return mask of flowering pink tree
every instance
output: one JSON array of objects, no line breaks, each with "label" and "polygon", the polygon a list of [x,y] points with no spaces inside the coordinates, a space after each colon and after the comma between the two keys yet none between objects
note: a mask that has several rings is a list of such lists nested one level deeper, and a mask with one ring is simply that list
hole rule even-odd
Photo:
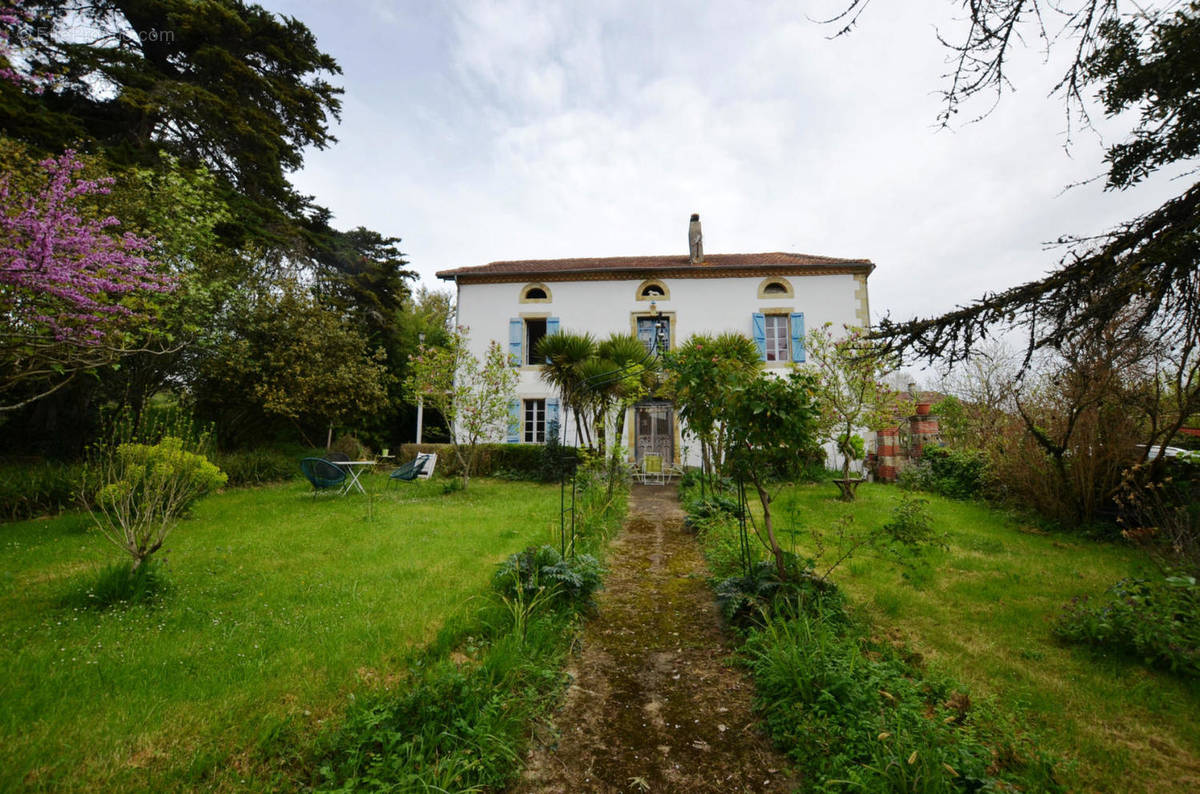
[{"label": "flowering pink tree", "polygon": [[70,149],[61,156],[40,162],[41,172],[28,188],[10,170],[0,176],[0,411],[11,411],[59,390],[81,372],[111,364],[130,351],[131,332],[148,323],[156,313],[152,294],[172,291],[175,283],[145,256],[153,241],[128,233],[115,233],[120,223],[115,217],[90,218],[86,209],[91,196],[107,194],[113,179],[86,179],[81,176],[82,163]]}]

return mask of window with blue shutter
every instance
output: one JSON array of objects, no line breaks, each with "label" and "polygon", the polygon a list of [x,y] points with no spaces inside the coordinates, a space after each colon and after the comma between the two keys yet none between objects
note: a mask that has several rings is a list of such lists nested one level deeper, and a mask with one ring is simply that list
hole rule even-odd
[{"label": "window with blue shutter", "polygon": [[522,360],[522,347],[524,336],[524,328],[523,321],[519,318],[512,318],[509,323],[509,364],[513,367],[520,367]]},{"label": "window with blue shutter", "polygon": [[762,313],[752,313],[752,336],[759,352],[760,360],[766,361],[766,328],[765,315]]},{"label": "window with blue shutter", "polygon": [[559,402],[559,398],[551,397],[546,399],[546,432],[548,437],[551,435],[559,436],[560,417]]},{"label": "window with blue shutter", "polygon": [[806,361],[804,343],[804,313],[793,313],[790,315],[791,335],[792,360],[798,363],[802,363]]},{"label": "window with blue shutter", "polygon": [[520,412],[521,408],[519,400],[512,400],[509,404],[509,419],[507,431],[507,443],[518,443],[520,439],[521,421]]}]

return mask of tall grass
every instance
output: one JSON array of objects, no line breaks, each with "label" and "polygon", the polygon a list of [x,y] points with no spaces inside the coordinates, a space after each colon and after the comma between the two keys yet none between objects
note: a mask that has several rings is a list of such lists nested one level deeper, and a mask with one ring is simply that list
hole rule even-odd
[{"label": "tall grass", "polygon": [[[406,686],[355,704],[344,724],[324,738],[325,749],[315,762],[315,788],[328,791],[494,791],[504,789],[516,776],[531,723],[546,713],[565,685],[562,665],[597,574],[592,556],[580,551],[574,559],[561,560],[554,549],[547,546],[512,556],[496,573],[492,598],[482,601],[476,611],[443,630],[436,642],[412,657],[406,665]],[[587,476],[578,502],[576,546],[599,553],[625,513],[624,490],[610,494],[604,481]],[[528,569],[536,561],[554,563],[541,570],[554,572],[533,587],[521,586],[537,574]]]}]

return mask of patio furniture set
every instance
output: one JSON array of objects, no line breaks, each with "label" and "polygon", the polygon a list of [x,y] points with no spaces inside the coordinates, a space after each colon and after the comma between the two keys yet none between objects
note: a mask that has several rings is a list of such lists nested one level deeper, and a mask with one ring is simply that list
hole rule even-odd
[{"label": "patio furniture set", "polygon": [[[350,460],[345,456],[334,453],[326,458],[312,457],[304,458],[300,464],[302,473],[314,488],[313,494],[322,491],[335,491],[339,495],[345,495],[354,490],[366,494],[360,479],[361,475],[370,468],[377,465],[377,460]],[[395,469],[389,475],[389,487],[396,482],[431,478],[436,465],[437,455],[433,453],[420,453],[414,460]],[[392,456],[385,455],[381,458],[385,460]]]}]

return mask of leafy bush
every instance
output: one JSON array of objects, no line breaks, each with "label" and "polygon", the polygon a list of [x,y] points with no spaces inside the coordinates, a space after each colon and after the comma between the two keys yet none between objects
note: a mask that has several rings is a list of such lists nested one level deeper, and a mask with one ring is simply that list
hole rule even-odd
[{"label": "leafy bush", "polygon": [[224,453],[214,456],[214,462],[228,477],[227,486],[252,486],[292,479],[299,473],[298,459],[294,456],[268,448],[261,448]]},{"label": "leafy bush", "polygon": [[83,466],[58,463],[32,463],[21,465],[17,464],[0,467],[0,518],[7,520],[21,520],[48,514],[53,514],[69,508],[78,502],[83,480]]},{"label": "leafy bush", "polygon": [[165,566],[155,561],[135,567],[132,562],[124,561],[104,567],[86,587],[64,599],[64,606],[101,610],[119,606],[149,602],[166,589],[167,582],[163,570]]},{"label": "leafy bush", "polygon": [[366,460],[372,458],[374,452],[354,435],[343,434],[337,437],[329,448],[329,452],[346,455],[351,460]]},{"label": "leafy bush", "polygon": [[999,790],[1062,791],[1054,776],[1054,761],[1039,752],[1035,743],[1002,717],[988,702],[976,703],[961,685],[948,678],[932,675],[909,662],[902,648],[870,638],[861,626],[849,619],[838,602],[827,598],[808,601],[804,608],[790,614],[779,610],[750,634],[742,652],[756,679],[758,707],[774,740],[808,774],[811,791],[835,790],[929,792]]},{"label": "leafy bush", "polygon": [[[563,469],[569,474],[579,462],[578,452],[575,448],[558,445],[556,450],[549,445],[527,444],[481,444],[479,450],[472,476],[486,476],[503,475],[511,479],[541,482],[557,482]],[[421,453],[434,453],[438,455],[437,474],[448,477],[461,476],[460,467],[451,444],[403,444],[399,451],[399,460],[405,463]],[[561,458],[549,459],[552,454],[561,454]]]},{"label": "leafy bush", "polygon": [[1148,665],[1164,668],[1185,676],[1200,677],[1200,587],[1193,576],[1169,576],[1161,581],[1125,578],[1109,588],[1097,604],[1087,596],[1076,598],[1066,606],[1052,628],[1055,635],[1066,641],[1137,656]]},{"label": "leafy bush", "polygon": [[685,500],[684,508],[686,513],[685,525],[694,528],[701,528],[707,521],[715,520],[738,519],[741,515],[741,508],[736,500],[726,495],[719,493],[708,493],[703,497],[696,496],[693,491],[693,497]]},{"label": "leafy bush", "polygon": [[227,477],[202,455],[184,450],[180,438],[167,437],[156,445],[122,443],[100,466],[98,475],[101,485],[95,497],[95,508],[103,517],[97,517],[97,524],[107,538],[132,556],[136,568],[160,547],[171,530],[194,502],[207,493],[225,484]]},{"label": "leafy bush", "polygon": [[976,450],[954,450],[944,447],[931,447],[924,448],[921,461],[902,470],[899,476],[901,486],[914,490],[925,490],[953,498],[966,499],[980,496],[984,491],[987,481],[987,457],[983,452]]},{"label": "leafy bush", "polygon": [[519,589],[524,597],[531,598],[543,591],[551,592],[551,602],[586,607],[591,605],[593,594],[601,586],[603,571],[597,559],[587,554],[579,554],[565,559],[551,546],[544,545],[539,547],[532,547],[511,556],[499,566],[493,577],[493,588],[504,597],[515,597]]},{"label": "leafy bush", "polygon": [[714,588],[719,607],[726,620],[736,626],[762,625],[770,616],[785,607],[794,609],[796,604],[828,600],[840,610],[842,602],[841,594],[833,584],[814,575],[811,562],[802,563],[795,555],[787,553],[789,577],[780,579],[775,561],[760,561],[751,566],[748,575],[723,578],[715,583]]}]

